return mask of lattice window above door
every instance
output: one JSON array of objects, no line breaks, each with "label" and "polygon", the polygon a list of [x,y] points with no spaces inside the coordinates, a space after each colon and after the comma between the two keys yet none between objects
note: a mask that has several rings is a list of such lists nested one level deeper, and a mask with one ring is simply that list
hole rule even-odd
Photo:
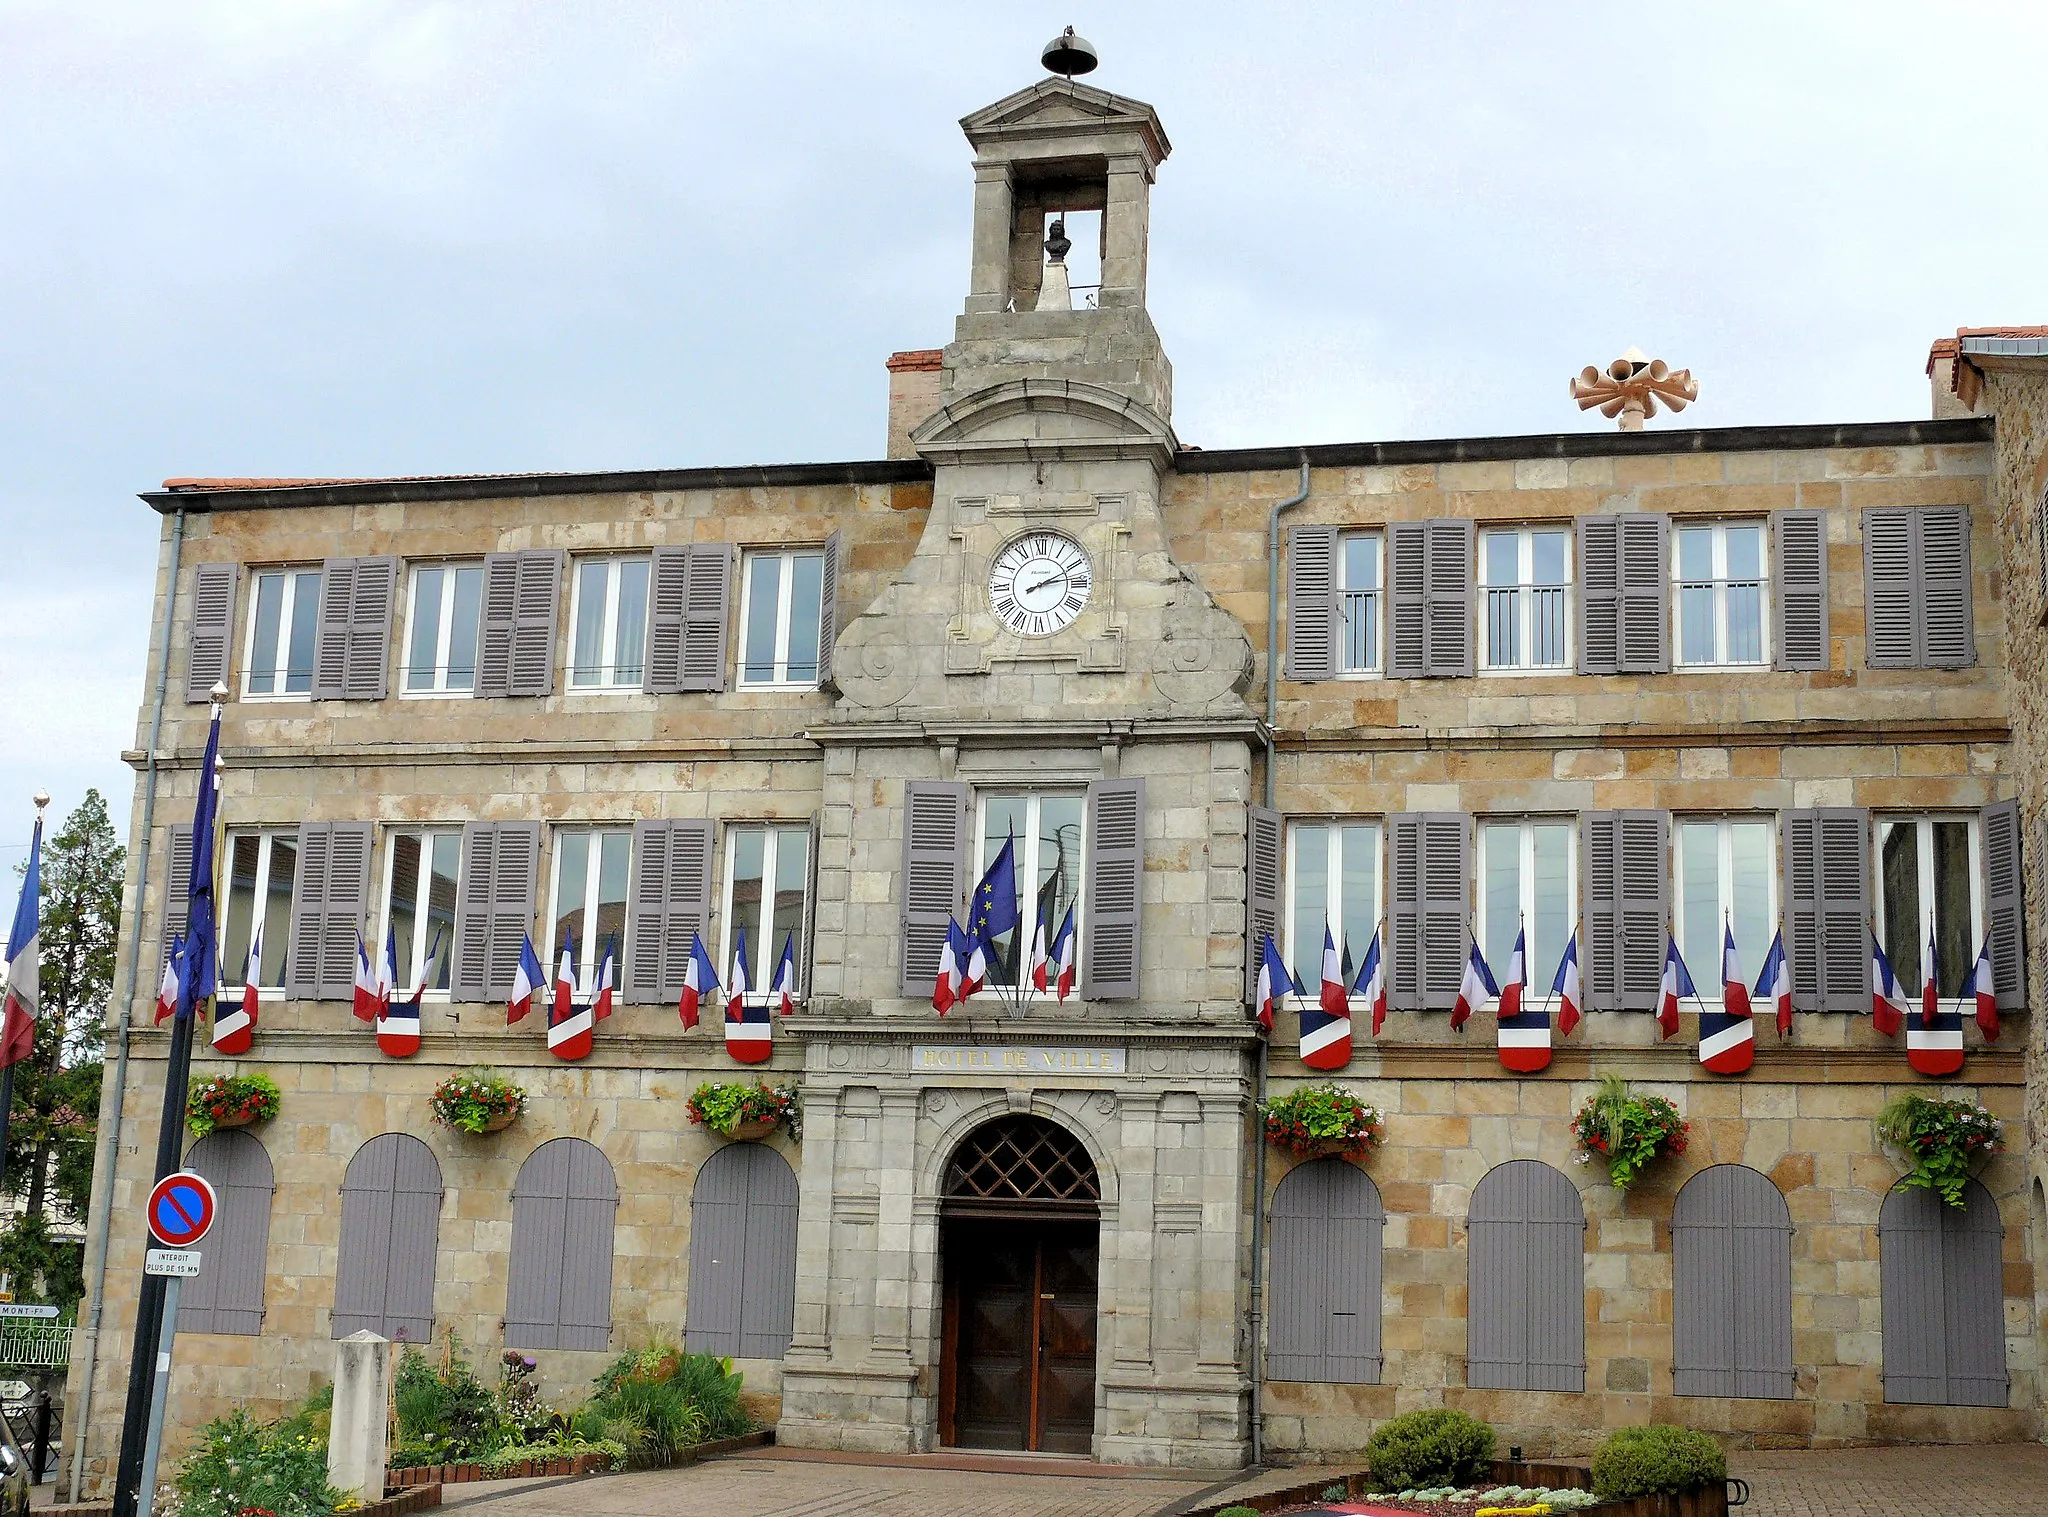
[{"label": "lattice window above door", "polygon": [[1001,1118],[975,1130],[963,1140],[948,1169],[944,1194],[948,1212],[1096,1212],[1101,1194],[1094,1164],[1082,1142],[1061,1127],[1038,1117],[1024,1115]]}]

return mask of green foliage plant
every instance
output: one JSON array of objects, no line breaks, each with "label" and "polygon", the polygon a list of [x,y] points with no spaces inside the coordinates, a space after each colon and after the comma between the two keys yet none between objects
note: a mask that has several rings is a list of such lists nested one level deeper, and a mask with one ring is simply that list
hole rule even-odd
[{"label": "green foliage plant", "polygon": [[478,1065],[444,1078],[429,1096],[431,1118],[442,1126],[478,1136],[492,1130],[502,1119],[515,1118],[523,1109],[527,1097],[523,1089],[493,1069]]},{"label": "green foliage plant", "polygon": [[1894,1096],[1883,1105],[1873,1124],[1879,1139],[1901,1155],[1910,1168],[1902,1184],[1936,1191],[1947,1205],[1958,1208],[1965,1206],[1965,1188],[1973,1166],[2001,1147],[2002,1125],[1983,1106],[1964,1098],[1934,1098],[1909,1090]]},{"label": "green foliage plant", "polygon": [[202,1426],[174,1481],[181,1517],[238,1517],[253,1507],[283,1517],[331,1517],[343,1500],[342,1494],[327,1484],[325,1437],[314,1438],[297,1416],[269,1426],[258,1423],[242,1408]]},{"label": "green foliage plant", "polygon": [[1496,1443],[1492,1426],[1456,1409],[1431,1409],[1401,1414],[1380,1425],[1369,1439],[1366,1452],[1374,1485],[1384,1490],[1464,1485],[1488,1474]]},{"label": "green foliage plant", "polygon": [[759,1083],[709,1082],[700,1085],[689,1098],[685,1108],[692,1123],[700,1125],[721,1136],[730,1138],[739,1125],[761,1121],[787,1122],[793,1136],[800,1136],[801,1111],[799,1094],[794,1086],[783,1084],[769,1086]]},{"label": "green foliage plant", "polygon": [[593,1396],[574,1420],[574,1432],[585,1439],[613,1439],[625,1446],[634,1462],[661,1463],[693,1444],[727,1438],[751,1431],[754,1425],[740,1404],[742,1377],[732,1369],[731,1360],[685,1352],[674,1343],[658,1338],[645,1347],[622,1354],[595,1379]]},{"label": "green foliage plant", "polygon": [[535,1444],[516,1444],[502,1448],[480,1461],[486,1478],[500,1478],[527,1461],[540,1462],[596,1454],[605,1456],[605,1469],[620,1470],[626,1468],[629,1456],[628,1448],[619,1440],[570,1438]]},{"label": "green foliage plant", "polygon": [[[394,1376],[393,1393],[398,1435],[390,1461],[393,1468],[477,1460],[505,1446],[525,1441],[525,1428],[504,1415],[500,1399],[473,1372],[458,1335],[451,1333],[438,1359],[414,1344],[404,1345]],[[542,1420],[551,1415],[544,1406],[537,1408]]]},{"label": "green foliage plant", "polygon": [[1603,1500],[1624,1500],[1659,1494],[1673,1495],[1726,1480],[1726,1456],[1716,1441],[1704,1433],[1668,1425],[1618,1429],[1612,1433],[1591,1461],[1595,1493]]},{"label": "green foliage plant", "polygon": [[1368,1158],[1384,1139],[1384,1119],[1379,1111],[1348,1090],[1333,1083],[1302,1087],[1267,1102],[1262,1109],[1267,1141],[1302,1156],[1335,1153],[1358,1159]]},{"label": "green foliage plant", "polygon": [[1221,1509],[1215,1517],[1260,1517],[1257,1509],[1239,1504]]},{"label": "green foliage plant", "polygon": [[274,1118],[281,1108],[281,1093],[276,1083],[261,1073],[216,1075],[195,1083],[189,1094],[186,1112],[186,1126],[195,1137],[204,1137],[222,1125],[237,1125]]},{"label": "green foliage plant", "polygon": [[1580,1163],[1605,1162],[1614,1188],[1624,1191],[1657,1159],[1686,1151],[1689,1127],[1669,1100],[1659,1096],[1634,1094],[1625,1080],[1611,1074],[1601,1077],[1598,1090],[1574,1117],[1573,1128]]}]

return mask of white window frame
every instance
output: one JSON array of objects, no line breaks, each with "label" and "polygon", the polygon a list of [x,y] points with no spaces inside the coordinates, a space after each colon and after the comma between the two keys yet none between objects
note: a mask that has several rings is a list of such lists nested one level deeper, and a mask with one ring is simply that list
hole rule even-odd
[{"label": "white window frame", "polygon": [[[400,699],[468,699],[474,696],[478,670],[473,669],[470,688],[450,688],[448,684],[456,571],[475,568],[481,578],[484,571],[483,561],[475,559],[415,561],[408,566],[408,594],[404,641],[401,647],[398,692]],[[437,613],[437,632],[431,685],[423,689],[410,686],[413,669],[410,661],[413,630],[420,611],[420,578],[426,571],[444,571]],[[483,587],[480,579],[477,610],[476,659],[480,666],[482,649]]]},{"label": "white window frame", "polygon": [[[1387,660],[1386,641],[1389,566],[1386,533],[1381,528],[1339,532],[1332,572],[1336,590],[1336,641],[1335,660],[1337,677],[1355,679],[1383,679]],[[1371,595],[1370,620],[1375,661],[1368,665],[1351,665],[1348,655],[1348,608],[1352,594]],[[1346,582],[1346,545],[1359,540],[1371,540],[1378,545],[1379,584],[1375,587],[1353,590]]]},{"label": "white window frame", "polygon": [[[736,688],[752,690],[815,690],[821,679],[791,679],[788,674],[792,606],[794,595],[794,562],[801,558],[816,558],[822,563],[825,552],[823,546],[780,549],[743,549],[741,556],[741,598],[736,666]],[[747,671],[746,641],[751,622],[754,563],[771,558],[780,561],[774,641],[774,676],[765,680],[749,678]],[[818,622],[821,640],[824,632],[822,566]],[[821,669],[826,649],[819,647],[819,662]]]},{"label": "white window frame", "polygon": [[[392,900],[398,839],[401,835],[421,838],[423,863],[431,872],[431,840],[451,836],[456,844],[456,876],[459,886],[462,857],[462,825],[424,824],[387,827],[385,834],[384,865],[382,873],[382,895],[375,952],[380,955],[392,928]],[[400,980],[393,993],[397,999],[408,999],[426,969],[425,957],[432,948],[428,893],[423,880],[418,888],[413,912],[410,962],[396,967]],[[454,950],[454,932],[451,924],[442,942],[442,963],[449,966]],[[426,988],[423,1000],[445,1002],[452,998],[452,969],[450,989]]]},{"label": "white window frame", "polygon": [[[595,822],[555,828],[551,839],[549,892],[542,965],[551,986],[559,963],[553,930],[560,917],[560,873],[563,854],[562,839],[573,834],[596,839],[604,835],[621,836],[626,843],[628,892],[625,903],[624,925],[618,936],[613,966],[615,992],[621,983],[630,933],[633,826],[614,822]],[[587,997],[601,959],[601,943],[594,944],[595,935],[586,929],[597,917],[602,876],[599,854],[586,871],[582,906],[586,930],[576,945],[576,996]]]},{"label": "white window frame", "polygon": [[[1975,954],[1987,933],[1984,892],[1981,817],[1972,811],[1934,810],[1923,812],[1878,813],[1872,819],[1870,870],[1874,927],[1886,921],[1882,848],[1887,828],[1910,824],[1916,828],[1916,858],[1920,899],[1925,907],[1934,901],[1934,875],[1933,824],[1937,822],[1963,823],[1967,826],[1970,905],[1969,953]],[[1939,987],[1942,1000],[1952,999],[1951,985],[1960,984],[1964,966],[1951,964],[1941,968],[1945,983]],[[1923,949],[1930,922],[1924,916],[1916,926]],[[1885,944],[1889,956],[1893,945]]]},{"label": "white window frame", "polygon": [[[1300,960],[1295,935],[1295,903],[1299,852],[1298,829],[1304,827],[1326,828],[1326,881],[1324,919],[1330,931],[1342,922],[1343,854],[1342,828],[1368,828],[1375,834],[1376,864],[1372,877],[1372,919],[1377,926],[1384,926],[1386,899],[1386,827],[1380,816],[1289,817],[1286,834],[1285,869],[1282,907],[1282,956],[1291,973]],[[1303,995],[1286,994],[1285,1001],[1288,1006],[1319,1002],[1320,982],[1303,979]],[[1347,1001],[1363,1003],[1361,998],[1349,994],[1351,987],[1347,986]],[[1382,938],[1383,963],[1389,946]]]},{"label": "white window frame", "polygon": [[[570,631],[563,689],[571,695],[615,694],[642,691],[649,648],[652,616],[652,554],[645,552],[630,553],[578,555],[570,560],[571,590]],[[624,681],[618,675],[617,646],[621,566],[632,561],[648,565],[648,591],[642,637],[642,673]],[[607,568],[604,613],[600,636],[602,662],[597,666],[602,678],[592,683],[578,683],[576,655],[584,612],[583,569],[594,563],[601,563]]]},{"label": "white window frame", "polygon": [[[242,663],[241,700],[251,702],[311,702],[313,682],[317,677],[318,633],[318,601],[324,578],[324,566],[316,562],[267,565],[252,569]],[[300,692],[255,692],[251,686],[256,669],[256,644],[262,579],[273,574],[282,578],[283,584],[278,627],[279,639],[269,671],[276,685],[285,682],[291,624],[297,604],[299,577],[310,573],[314,581],[315,666],[309,670],[308,690]]]},{"label": "white window frame", "polygon": [[[1772,664],[1772,543],[1766,522],[1751,518],[1707,521],[1680,519],[1671,524],[1669,601],[1670,607],[1671,668],[1677,672],[1769,669]],[[1731,583],[1747,585],[1749,580],[1729,580],[1726,533],[1731,528],[1755,529],[1758,535],[1759,657],[1752,661],[1731,661],[1725,656],[1729,643],[1728,592]],[[1715,659],[1704,662],[1687,662],[1684,657],[1684,586],[1710,583],[1713,595]],[[1687,580],[1682,573],[1679,537],[1683,532],[1711,530],[1713,579],[1709,581]]]},{"label": "white window frame", "polygon": [[[722,981],[730,976],[735,925],[746,929],[750,945],[750,975],[753,982],[744,1003],[760,1006],[780,999],[772,986],[782,944],[769,942],[775,910],[774,889],[783,832],[794,832],[804,837],[807,851],[811,845],[808,823],[784,820],[756,819],[725,824],[719,920],[717,969]],[[734,901],[740,833],[763,832],[763,894],[756,920],[736,925]],[[804,933],[799,929],[797,936],[795,1001],[802,1003],[808,994]],[[802,916],[806,920],[813,905],[811,894],[816,860],[807,859],[803,886],[804,898]]]},{"label": "white window frame", "polygon": [[[1579,833],[1577,816],[1559,814],[1493,815],[1482,813],[1472,816],[1472,891],[1474,907],[1472,926],[1476,941],[1483,945],[1491,937],[1486,872],[1487,837],[1491,829],[1513,826],[1518,830],[1519,920],[1525,928],[1536,916],[1535,828],[1539,826],[1564,826],[1568,836],[1565,858],[1567,900],[1578,902]],[[1526,1004],[1549,1006],[1556,1004],[1552,983],[1541,981],[1538,952],[1529,948],[1524,969],[1529,978]],[[1507,964],[1488,962],[1497,982],[1507,973]]]},{"label": "white window frame", "polygon": [[[1684,886],[1684,828],[1712,824],[1716,829],[1717,900],[1715,926],[1731,923],[1735,908],[1733,825],[1763,825],[1769,840],[1765,869],[1767,896],[1765,917],[1768,922],[1780,923],[1779,877],[1781,841],[1775,817],[1767,813],[1677,813],[1671,819],[1670,900],[1674,930],[1682,950],[1690,935]],[[1722,984],[1721,935],[1716,933],[1716,957],[1705,966],[1687,960],[1687,967],[1701,996],[1713,1002]],[[1769,950],[1769,940],[1756,944],[1736,943],[1747,977],[1755,979]]]},{"label": "white window frame", "polygon": [[[1034,925],[1030,916],[1039,883],[1043,801],[1051,797],[1077,798],[1082,801],[1076,885],[1073,901],[1075,961],[1078,975],[1086,932],[1086,897],[1089,838],[1085,786],[1018,787],[997,785],[975,791],[974,855],[970,886],[979,881],[996,858],[989,849],[987,812],[990,800],[1025,800],[1025,826],[1016,836],[1017,845],[1014,863],[1023,899],[1018,931],[1023,934],[1025,955],[1019,959],[1019,977],[1028,978],[1029,935]],[[977,994],[994,998],[1010,987],[998,987],[991,983]],[[1057,933],[1059,922],[1049,924],[1049,933]]]},{"label": "white window frame", "polygon": [[[297,844],[300,832],[296,824],[235,826],[227,829],[223,840],[225,856],[223,865],[226,875],[223,885],[221,952],[226,952],[226,923],[231,910],[235,884],[233,876],[233,851],[236,840],[253,836],[259,839],[256,873],[256,899],[252,904],[252,927],[255,921],[254,908],[263,898],[262,884],[269,878],[274,840],[281,837],[290,838]],[[285,911],[285,924],[282,940],[285,951],[278,961],[284,966],[283,978],[276,984],[258,984],[260,994],[284,996],[289,975],[291,925],[296,905],[296,869]],[[217,965],[218,980],[225,994],[239,996],[246,971],[246,944],[242,958],[233,963],[222,962]],[[267,921],[263,924],[267,935],[271,927]],[[266,940],[266,957],[272,944]]]},{"label": "white window frame", "polygon": [[[1489,674],[1520,675],[1552,675],[1576,671],[1573,631],[1573,541],[1570,526],[1560,523],[1534,523],[1480,530],[1477,546],[1477,623],[1475,638],[1480,670]],[[1562,597],[1562,623],[1559,661],[1542,665],[1526,661],[1496,664],[1490,660],[1491,598],[1496,591],[1513,594],[1518,645],[1525,654],[1534,647],[1539,592],[1556,589]],[[1539,534],[1557,534],[1564,539],[1563,580],[1538,584],[1533,577],[1533,536]],[[1516,542],[1516,576],[1512,583],[1494,584],[1486,578],[1490,556],[1487,550],[1490,539],[1511,536]]]}]

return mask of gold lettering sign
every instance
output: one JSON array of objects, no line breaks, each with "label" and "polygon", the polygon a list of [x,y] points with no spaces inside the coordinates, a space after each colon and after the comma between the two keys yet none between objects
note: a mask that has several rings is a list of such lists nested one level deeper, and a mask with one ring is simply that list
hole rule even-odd
[{"label": "gold lettering sign", "polygon": [[1121,1047],[980,1046],[966,1045],[913,1045],[911,1067],[914,1073],[939,1074],[967,1074],[988,1072],[1098,1076],[1120,1076],[1126,1072],[1126,1050]]}]

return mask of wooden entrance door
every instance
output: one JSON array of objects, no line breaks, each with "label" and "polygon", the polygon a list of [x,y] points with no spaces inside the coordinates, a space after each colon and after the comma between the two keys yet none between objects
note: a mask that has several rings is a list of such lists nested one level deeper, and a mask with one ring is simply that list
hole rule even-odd
[{"label": "wooden entrance door", "polygon": [[961,1219],[947,1224],[945,1311],[941,1398],[941,1439],[958,1447],[1090,1454],[1094,1422],[1098,1248],[1096,1222]]}]

